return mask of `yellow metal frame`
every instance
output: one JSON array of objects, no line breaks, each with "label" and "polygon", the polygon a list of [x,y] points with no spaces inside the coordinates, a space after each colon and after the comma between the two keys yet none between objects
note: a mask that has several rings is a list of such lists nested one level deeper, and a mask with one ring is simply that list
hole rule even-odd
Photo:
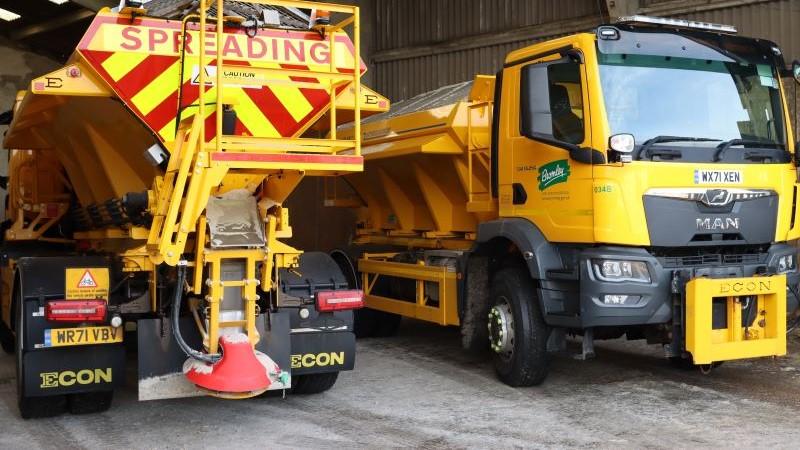
[{"label": "yellow metal frame", "polygon": [[[380,254],[364,254],[358,262],[358,268],[362,275],[362,288],[364,292],[365,305],[371,308],[444,325],[459,325],[457,302],[457,274],[441,266],[427,266],[422,263],[414,264],[387,261],[396,253],[382,253]],[[416,302],[405,301],[377,295],[372,293],[377,280],[382,276],[410,279],[416,281]],[[426,305],[425,282],[436,282],[438,287],[439,307]]]},{"label": "yellow metal frame", "polygon": [[[19,240],[38,240],[48,242],[57,242],[62,243],[73,242],[69,239],[51,238],[43,237],[44,233],[60,220],[67,212],[69,208],[69,203],[45,203],[41,204],[33,205],[33,212],[38,212],[37,216],[30,221],[26,226],[25,221],[25,211],[19,208],[16,218],[10,228],[6,231],[5,236],[6,240],[12,241]],[[56,208],[55,214],[51,214],[50,207]]]},{"label": "yellow metal frame", "polygon": [[[343,74],[337,71],[336,52],[330,51],[329,71],[297,71],[293,74],[291,70],[281,69],[258,69],[260,74],[267,78],[271,75],[283,77],[293,75],[308,77],[309,75],[330,80],[329,103],[330,137],[324,144],[318,145],[318,140],[311,140],[300,138],[282,138],[271,143],[280,145],[287,151],[305,152],[312,151],[336,154],[346,152],[355,156],[361,156],[361,103],[354,97],[352,108],[348,104],[346,109],[354,111],[355,137],[349,140],[337,140],[337,88],[351,83],[355,92],[361,92],[361,82],[362,62],[360,56],[360,12],[357,6],[338,5],[306,1],[274,0],[250,0],[246,3],[298,8],[318,9],[348,15],[342,22],[318,28],[327,35],[331,49],[335,48],[335,33],[351,25],[353,30],[354,57],[352,74]],[[216,75],[216,111],[222,111],[224,106],[224,61],[223,54],[225,33],[223,32],[225,19],[221,13],[216,16],[216,52],[215,59],[218,69]],[[221,113],[216,115],[215,151],[233,150],[235,145],[224,137],[222,124],[224,119]],[[200,0],[200,27],[199,32],[200,42],[206,42],[208,0]],[[201,101],[207,85],[205,70],[200,70],[198,83],[201,90],[199,105],[199,117],[205,117],[205,101]],[[205,68],[207,56],[204,52],[199,52],[199,66]],[[217,11],[223,11],[223,0],[215,0]],[[200,136],[205,136],[205,122],[200,122]],[[261,139],[261,145],[270,142]]]},{"label": "yellow metal frame", "polygon": [[[225,102],[225,88],[223,46],[225,20],[220,13],[216,18],[214,30],[217,42],[215,59],[217,67],[215,107],[217,111],[214,138],[211,143],[205,143],[206,91],[206,70],[200,70],[198,84],[201,91],[197,114],[179,124],[174,145],[164,176],[155,178],[152,190],[154,202],[150,208],[153,219],[146,246],[153,264],[178,265],[185,251],[190,234],[194,233],[194,271],[189,290],[198,295],[205,290],[205,302],[208,309],[208,330],[198,323],[208,351],[213,354],[219,351],[220,328],[241,326],[255,347],[260,338],[255,326],[257,289],[270,290],[280,268],[296,268],[301,252],[277,240],[291,235],[287,210],[279,206],[305,174],[334,175],[338,173],[363,170],[360,145],[360,131],[350,140],[337,139],[336,133],[337,87],[351,83],[356,92],[360,92],[361,65],[358,8],[307,2],[263,0],[248,3],[308,8],[318,8],[351,15],[342,22],[319,30],[326,33],[333,48],[336,31],[352,24],[354,32],[354,66],[352,74],[342,74],[337,71],[335,52],[331,52],[329,71],[299,71],[296,75],[313,76],[330,80],[330,139],[248,137],[224,135],[222,125]],[[259,213],[265,225],[266,246],[250,249],[206,249],[206,220],[203,214],[210,196],[220,194],[223,181],[226,186],[247,183],[252,186],[263,185],[262,194],[279,204]],[[219,317],[225,287],[241,287],[245,307],[243,320],[223,322]],[[241,281],[223,281],[221,271],[225,260],[244,260],[245,276]],[[207,42],[209,1],[201,0],[199,15],[200,42]],[[360,95],[344,106],[354,114],[356,127],[360,128],[361,112]],[[287,76],[287,70],[258,69],[264,84],[273,76]],[[206,52],[199,52],[199,67],[205,67],[208,62]],[[216,0],[217,11],[223,11],[223,0]],[[258,263],[262,263],[260,275],[256,273]]]},{"label": "yellow metal frame", "polygon": [[[699,278],[688,281],[686,288],[686,350],[691,353],[695,364],[708,364],[721,361],[770,356],[786,355],[786,275],[777,275],[766,277],[734,278],[721,279]],[[712,329],[712,299],[721,297],[726,298],[727,308],[727,327],[723,329]],[[757,313],[753,323],[746,327],[742,327],[742,301],[757,301]]]}]

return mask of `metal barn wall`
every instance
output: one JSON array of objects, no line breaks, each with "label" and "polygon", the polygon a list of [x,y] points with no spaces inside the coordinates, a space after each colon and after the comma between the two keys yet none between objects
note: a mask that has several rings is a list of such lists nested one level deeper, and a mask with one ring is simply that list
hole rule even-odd
[{"label": "metal barn wall", "polygon": [[477,73],[495,74],[509,51],[558,34],[565,34],[583,27],[590,27],[600,22],[599,3],[594,0],[375,0],[374,10],[376,34],[371,56],[375,89],[396,101],[442,86],[470,79]]},{"label": "metal barn wall", "polygon": [[373,0],[372,9],[374,34],[370,56],[373,86],[395,102],[441,86],[471,79],[477,73],[496,73],[509,51],[549,38],[591,29],[601,22],[601,7],[605,12],[606,4],[633,4],[627,12],[731,24],[737,26],[741,34],[769,39],[778,43],[785,52],[787,62],[800,57],[799,31],[793,29],[800,21],[800,0],[619,0],[613,1],[599,0]]}]

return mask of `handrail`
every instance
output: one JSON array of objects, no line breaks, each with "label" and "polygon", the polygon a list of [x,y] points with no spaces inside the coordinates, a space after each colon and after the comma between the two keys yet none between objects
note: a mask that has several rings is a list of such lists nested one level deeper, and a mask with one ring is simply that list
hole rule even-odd
[{"label": "handrail", "polygon": [[[353,107],[354,133],[353,146],[345,149],[337,145],[330,145],[329,153],[335,154],[350,150],[354,156],[361,156],[361,68],[360,11],[357,6],[339,5],[320,2],[288,0],[248,0],[243,3],[279,6],[290,8],[311,8],[350,15],[339,23],[325,26],[321,29],[327,34],[329,49],[329,71],[314,70],[300,71],[290,69],[280,70],[263,68],[257,70],[266,76],[279,74],[283,76],[313,76],[327,80],[328,86],[329,102],[328,106],[330,134],[328,142],[339,144],[344,141],[337,139],[337,90],[343,83],[352,84],[355,93]],[[224,136],[223,131],[224,89],[225,91],[223,45],[225,36],[224,27],[224,0],[212,0],[216,5],[215,31],[216,35],[215,62],[217,68],[215,80],[216,98],[214,102],[216,114],[214,146],[217,152],[223,151]],[[339,72],[336,57],[336,32],[347,26],[353,26],[353,63],[352,74]],[[198,86],[199,92],[198,111],[199,117],[206,118],[206,102],[204,98],[208,88],[205,69],[209,61],[205,51],[198,51],[199,62]],[[199,10],[199,42],[206,42],[207,33],[209,0],[200,0]],[[206,136],[205,120],[200,121],[200,136]],[[292,83],[307,86],[309,82]],[[304,138],[289,137],[300,140]]]}]

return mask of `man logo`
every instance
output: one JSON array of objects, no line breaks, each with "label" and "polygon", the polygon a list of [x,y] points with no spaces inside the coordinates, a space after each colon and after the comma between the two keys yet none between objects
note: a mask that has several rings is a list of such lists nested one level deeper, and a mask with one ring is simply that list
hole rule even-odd
[{"label": "man logo", "polygon": [[40,388],[48,388],[69,387],[76,384],[83,385],[106,383],[112,383],[112,368],[101,369],[84,369],[77,372],[71,371],[39,373],[42,381]]},{"label": "man logo", "polygon": [[722,189],[710,189],[705,192],[702,198],[703,203],[709,206],[724,206],[728,204],[732,199],[732,194],[728,190]]}]

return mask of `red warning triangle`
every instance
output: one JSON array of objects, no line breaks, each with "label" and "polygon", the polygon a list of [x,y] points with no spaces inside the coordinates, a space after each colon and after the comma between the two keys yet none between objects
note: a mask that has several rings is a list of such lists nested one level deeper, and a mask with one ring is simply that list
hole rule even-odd
[{"label": "red warning triangle", "polygon": [[77,288],[95,288],[98,286],[94,278],[91,274],[89,270],[87,269],[82,276],[78,284]]}]

